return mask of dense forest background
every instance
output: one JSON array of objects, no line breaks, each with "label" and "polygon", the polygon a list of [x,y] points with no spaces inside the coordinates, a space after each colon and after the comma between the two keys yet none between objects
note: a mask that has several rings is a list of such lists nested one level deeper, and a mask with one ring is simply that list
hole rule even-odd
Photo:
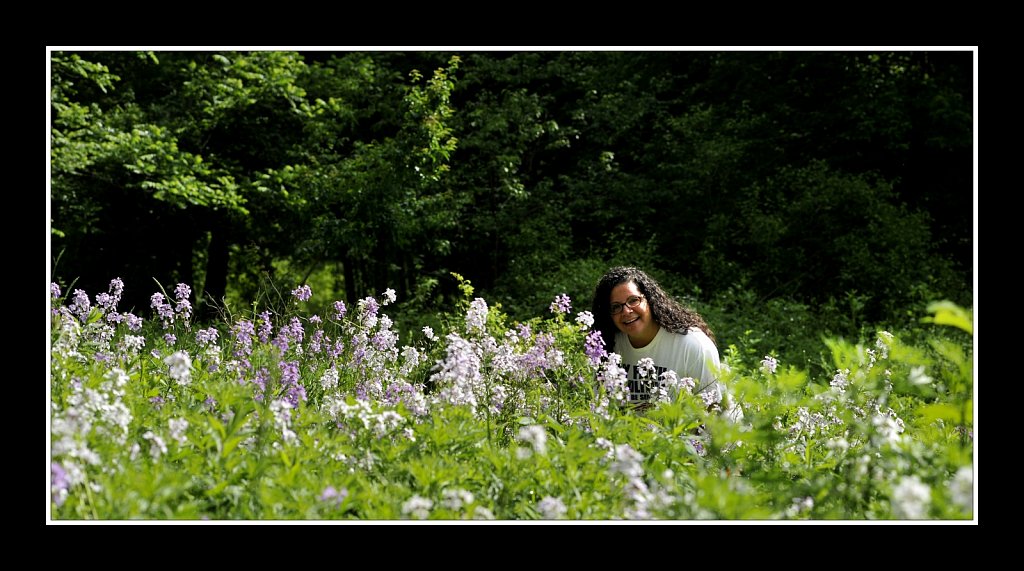
[{"label": "dense forest background", "polygon": [[442,310],[460,294],[454,271],[469,280],[480,294],[518,320],[542,315],[556,293],[570,293],[577,310],[587,309],[594,284],[609,264],[640,265],[704,312],[726,346],[757,325],[774,331],[773,346],[785,345],[786,327],[836,334],[921,314],[924,302],[941,299],[972,305],[973,137],[974,52],[765,51],[317,52],[53,52],[50,67],[50,263],[54,282],[96,294],[117,276],[126,283],[122,307],[145,315],[157,284],[191,283],[204,313],[247,311],[302,283],[310,283],[322,304],[397,290],[400,310],[419,319]]}]

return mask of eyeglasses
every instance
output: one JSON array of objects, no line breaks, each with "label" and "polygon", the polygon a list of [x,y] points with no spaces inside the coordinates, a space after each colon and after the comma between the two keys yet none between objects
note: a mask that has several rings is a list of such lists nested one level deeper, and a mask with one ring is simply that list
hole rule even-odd
[{"label": "eyeglasses", "polygon": [[612,303],[610,306],[610,314],[615,315],[621,313],[624,307],[628,307],[631,309],[636,308],[641,302],[644,296],[640,295],[641,296],[632,296],[628,297],[625,303]]}]

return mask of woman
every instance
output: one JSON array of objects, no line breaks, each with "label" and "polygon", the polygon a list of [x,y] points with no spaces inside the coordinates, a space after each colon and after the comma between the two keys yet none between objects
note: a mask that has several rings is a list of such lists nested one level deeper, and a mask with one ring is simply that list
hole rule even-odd
[{"label": "woman", "polygon": [[[636,267],[613,267],[601,278],[596,288],[592,304],[592,311],[595,321],[594,327],[601,332],[607,353],[617,352],[622,358],[621,365],[626,371],[630,389],[630,402],[639,404],[650,400],[652,386],[666,370],[673,370],[679,379],[690,376],[695,382],[694,394],[702,393],[710,409],[722,401],[722,386],[717,382],[720,360],[713,333],[700,315],[669,296],[654,279]],[[652,359],[654,366],[654,375],[648,374],[638,368],[638,363],[645,358]]]}]

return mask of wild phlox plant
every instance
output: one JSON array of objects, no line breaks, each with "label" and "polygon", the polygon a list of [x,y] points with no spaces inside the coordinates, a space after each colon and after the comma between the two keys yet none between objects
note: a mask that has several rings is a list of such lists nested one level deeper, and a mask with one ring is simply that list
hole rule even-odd
[{"label": "wild phlox plant", "polygon": [[[599,519],[603,520],[708,519],[971,520],[975,511],[972,353],[964,332],[935,322],[928,337],[908,345],[895,332],[881,331],[866,344],[827,339],[823,350],[829,371],[814,374],[774,353],[743,358],[731,348],[724,351],[719,391],[641,362],[641,373],[655,381],[649,405],[632,404],[619,354],[607,353],[589,312],[572,313],[572,299],[563,292],[554,296],[545,315],[515,323],[461,280],[464,299],[435,324],[402,331],[386,311],[400,306],[394,289],[353,301],[325,299],[326,316],[303,313],[316,294],[308,284],[296,285],[284,309],[259,308],[196,324],[188,284],[152,294],[149,318],[117,310],[126,285],[116,279],[98,296],[50,284],[48,504],[53,520],[166,519],[343,519],[384,520]],[[732,403],[742,408],[743,415],[728,414]]]}]

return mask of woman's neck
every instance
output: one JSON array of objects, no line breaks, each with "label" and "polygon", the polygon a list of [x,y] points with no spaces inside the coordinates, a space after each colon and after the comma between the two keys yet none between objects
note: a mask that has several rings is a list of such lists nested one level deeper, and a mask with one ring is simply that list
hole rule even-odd
[{"label": "woman's neck", "polygon": [[652,321],[651,326],[640,332],[635,336],[627,336],[632,347],[637,349],[645,347],[650,344],[657,335],[660,330],[660,325]]}]

